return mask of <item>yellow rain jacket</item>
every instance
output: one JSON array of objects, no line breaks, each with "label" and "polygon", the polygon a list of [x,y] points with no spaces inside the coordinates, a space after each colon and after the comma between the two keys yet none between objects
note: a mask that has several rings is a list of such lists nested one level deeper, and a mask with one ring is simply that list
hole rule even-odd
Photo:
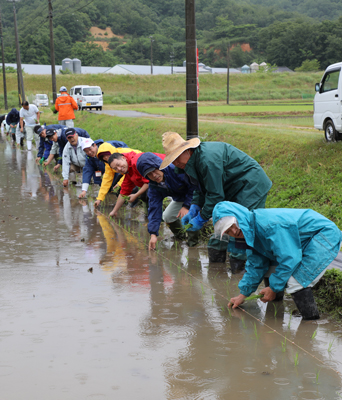
[{"label": "yellow rain jacket", "polygon": [[[97,199],[103,201],[106,195],[110,189],[113,182],[114,176],[116,171],[111,168],[108,163],[105,162],[105,172],[102,179],[102,182]],[[99,146],[97,154],[104,152],[110,152],[111,154],[116,153],[128,153],[130,152],[141,153],[141,151],[128,148],[116,148],[108,143],[106,142]],[[123,181],[124,175],[118,183],[120,187]]]}]

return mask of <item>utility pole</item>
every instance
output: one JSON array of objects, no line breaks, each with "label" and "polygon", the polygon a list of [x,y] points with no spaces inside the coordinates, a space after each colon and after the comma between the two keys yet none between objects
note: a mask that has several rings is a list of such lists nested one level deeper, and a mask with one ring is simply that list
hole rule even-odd
[{"label": "utility pole", "polygon": [[52,82],[53,102],[54,103],[56,102],[57,94],[56,83],[55,62],[54,46],[53,31],[53,24],[52,17],[53,19],[52,10],[52,5],[51,0],[48,0],[49,12],[48,19],[49,17],[50,31],[50,43],[51,63]]},{"label": "utility pole", "polygon": [[171,68],[171,74],[173,74],[174,57],[174,52],[172,52],[174,51],[170,52],[170,56]]},{"label": "utility pole", "polygon": [[21,107],[21,103],[26,100],[25,99],[24,83],[23,80],[21,64],[20,49],[18,35],[17,26],[16,13],[15,4],[15,0],[12,0],[13,4],[14,20],[15,38],[16,44],[16,50],[17,68],[18,88],[19,104]]},{"label": "utility pole", "polygon": [[229,88],[230,68],[230,42],[228,42],[227,55],[227,103],[229,106]]},{"label": "utility pole", "polygon": [[4,52],[3,35],[2,28],[1,9],[0,12],[0,29],[1,43],[2,59],[2,63],[3,81],[4,99],[4,107],[6,111],[8,109],[7,98],[7,93],[6,78],[5,65]]},{"label": "utility pole", "polygon": [[195,0],[186,0],[185,3],[186,27],[186,100],[187,122],[187,140],[198,137],[198,107],[197,84],[197,50],[196,35],[195,12]]},{"label": "utility pole", "polygon": [[153,48],[152,43],[154,42],[153,37],[154,36],[150,36],[151,44],[151,75],[153,75]]}]

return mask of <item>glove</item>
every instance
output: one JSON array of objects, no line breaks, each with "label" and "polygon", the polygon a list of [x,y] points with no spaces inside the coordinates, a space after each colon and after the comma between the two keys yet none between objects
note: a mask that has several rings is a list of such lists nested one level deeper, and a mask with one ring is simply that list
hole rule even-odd
[{"label": "glove", "polygon": [[199,212],[196,217],[190,220],[189,223],[189,224],[193,225],[191,227],[187,229],[187,231],[192,232],[200,230],[207,221],[208,223],[208,220],[204,220],[201,216]]},{"label": "glove", "polygon": [[45,158],[43,157],[39,160],[39,164],[42,165],[45,160]]},{"label": "glove", "polygon": [[192,204],[188,212],[181,220],[182,225],[183,227],[187,225],[193,218],[197,216],[201,209],[198,205]]}]

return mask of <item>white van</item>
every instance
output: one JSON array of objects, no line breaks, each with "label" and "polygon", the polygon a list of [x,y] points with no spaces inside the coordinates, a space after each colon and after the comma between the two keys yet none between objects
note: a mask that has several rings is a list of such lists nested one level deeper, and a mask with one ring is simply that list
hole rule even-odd
[{"label": "white van", "polygon": [[47,107],[49,106],[49,102],[48,95],[46,94],[36,94],[34,100],[33,99],[33,104],[34,104],[38,107],[42,106]]},{"label": "white van", "polygon": [[103,102],[103,92],[99,86],[79,85],[71,88],[69,93],[75,100],[78,106],[79,110],[86,109],[91,109],[93,108],[97,110],[102,110]]},{"label": "white van", "polygon": [[326,69],[320,83],[316,83],[315,87],[316,93],[314,99],[314,127],[320,130],[324,130],[325,136],[327,142],[342,140],[342,73],[341,75],[342,62],[328,66]]}]

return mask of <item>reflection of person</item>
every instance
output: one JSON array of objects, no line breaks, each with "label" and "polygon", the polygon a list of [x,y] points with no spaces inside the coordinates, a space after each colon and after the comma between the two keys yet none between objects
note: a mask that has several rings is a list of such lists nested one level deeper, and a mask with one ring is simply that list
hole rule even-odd
[{"label": "reflection of person", "polygon": [[31,151],[32,147],[32,142],[35,136],[36,146],[38,149],[39,141],[39,136],[35,135],[33,130],[34,126],[39,123],[40,115],[39,110],[35,104],[30,104],[26,101],[24,101],[21,108],[19,113],[20,115],[20,132],[23,133],[24,131],[24,122],[25,122],[27,150]]},{"label": "reflection of person", "polygon": [[76,101],[67,93],[67,89],[64,85],[60,89],[60,96],[56,98],[55,104],[55,108],[58,113],[58,120],[59,124],[64,125],[68,127],[74,127],[74,121],[75,117],[74,110],[77,110],[78,108]]},{"label": "reflection of person", "polygon": [[[105,163],[105,173],[102,179],[101,186],[97,198],[96,202],[94,204],[95,207],[98,207],[105,198],[111,187],[116,174],[120,172],[111,168],[108,163],[108,160],[111,155],[115,153],[121,153],[119,154],[135,152],[136,153],[141,153],[141,151],[128,148],[117,148],[113,146],[109,143],[106,142],[99,146],[97,154],[97,158]],[[122,181],[120,179],[118,185],[121,185]]]},{"label": "reflection of person", "polygon": [[[102,181],[102,177],[105,172],[105,163],[97,157],[98,149],[104,142],[101,138],[95,141],[88,139],[82,142],[82,148],[86,155],[86,161],[85,165],[83,169],[82,182],[82,191],[78,198],[85,198],[92,177],[95,184],[101,185]],[[110,145],[116,148],[129,148],[124,142],[120,141],[113,140],[111,141],[107,141]],[[115,186],[122,177],[123,176],[119,174],[115,174],[111,185],[109,190]]]},{"label": "reflection of person", "polygon": [[[183,225],[192,224],[188,231],[199,231],[207,221],[211,218],[214,207],[218,202],[226,200],[233,201],[243,205],[249,209],[264,208],[268,191],[272,185],[271,181],[258,163],[242,151],[229,144],[221,142],[202,142],[197,138],[186,141],[176,132],[165,132],[163,136],[163,145],[166,156],[160,167],[161,170],[172,163],[177,167],[184,170],[189,177],[200,186],[200,190],[194,193],[193,201],[188,214],[182,220]],[[239,254],[230,254],[230,265],[236,269],[243,269],[244,260],[239,260]],[[208,248],[215,248],[216,242],[212,237],[208,244]]]},{"label": "reflection of person", "polygon": [[[149,203],[148,216],[148,231],[151,235],[149,245],[149,249],[155,249],[158,234],[161,221],[163,220],[174,234],[176,238],[182,239],[184,236],[182,226],[179,219],[187,214],[191,204],[193,192],[196,187],[191,184],[186,174],[176,174],[174,171],[175,168],[172,164],[162,171],[158,170],[163,159],[149,152],[143,154],[139,157],[136,165],[139,173],[150,181],[148,192]],[[163,213],[163,199],[170,196],[173,199]],[[189,232],[190,236],[191,241],[191,232]]]},{"label": "reflection of person", "polygon": [[338,254],[342,239],[341,232],[334,223],[315,211],[308,209],[259,209],[251,211],[237,203],[229,202],[221,202],[214,207],[213,220],[215,231],[220,237],[225,233],[240,240],[244,240],[248,249],[247,254],[246,272],[239,284],[240,294],[230,299],[229,306],[237,307],[244,302],[245,298],[255,291],[272,264],[277,266],[269,278],[269,286],[259,292],[264,295],[262,302],[273,301],[276,297],[276,293],[283,291],[286,286],[288,293],[292,295],[294,301],[304,319],[319,319],[319,313],[311,289],[323,275],[327,267]]}]

